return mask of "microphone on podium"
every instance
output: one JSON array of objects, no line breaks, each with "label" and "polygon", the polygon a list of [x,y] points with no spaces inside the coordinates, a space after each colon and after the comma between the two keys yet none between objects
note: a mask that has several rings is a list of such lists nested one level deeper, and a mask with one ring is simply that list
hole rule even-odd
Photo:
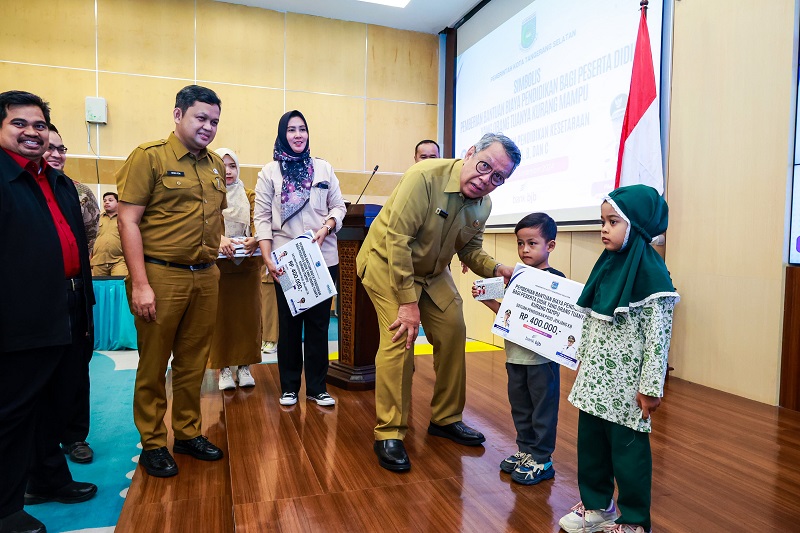
[{"label": "microphone on podium", "polygon": [[356,204],[358,204],[364,193],[367,187],[378,170],[379,166],[379,165],[376,164],[370,177],[367,181],[364,188],[363,189],[355,203]]}]

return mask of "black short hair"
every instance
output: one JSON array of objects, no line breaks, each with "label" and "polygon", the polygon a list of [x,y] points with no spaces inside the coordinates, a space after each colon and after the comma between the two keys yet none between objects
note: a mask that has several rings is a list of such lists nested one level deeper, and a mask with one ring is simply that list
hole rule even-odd
[{"label": "black short hair", "polygon": [[49,130],[56,133],[60,135],[60,133],[56,127],[53,123],[49,123]]},{"label": "black short hair", "polygon": [[118,194],[114,192],[109,191],[109,192],[104,193],[102,196],[103,199],[105,199],[105,197],[110,195],[113,196],[118,202]]},{"label": "black short hair", "polygon": [[433,144],[437,147],[437,151],[441,156],[441,151],[439,146],[437,142],[433,140],[427,139],[421,141],[415,146],[414,155],[416,156],[418,148],[422,145],[425,144]]},{"label": "black short hair", "polygon": [[197,101],[212,105],[216,105],[221,108],[221,100],[213,90],[199,85],[188,85],[180,90],[176,96],[175,108],[179,108],[183,114]]},{"label": "black short hair", "polygon": [[8,108],[11,106],[36,106],[41,109],[48,127],[50,127],[50,109],[49,104],[40,97],[31,93],[23,91],[12,90],[0,93],[0,125],[8,115]]},{"label": "black short hair", "polygon": [[527,215],[518,222],[515,228],[515,233],[516,233],[525,228],[539,228],[543,238],[548,242],[556,239],[557,231],[557,226],[554,220],[548,215],[542,212],[536,212]]}]

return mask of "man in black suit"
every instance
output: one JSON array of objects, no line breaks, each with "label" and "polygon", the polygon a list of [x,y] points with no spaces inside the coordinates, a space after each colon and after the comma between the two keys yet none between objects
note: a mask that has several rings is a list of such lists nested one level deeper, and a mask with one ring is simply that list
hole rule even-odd
[{"label": "man in black suit", "polygon": [[49,144],[49,105],[38,96],[22,91],[0,92],[0,278],[3,282],[3,296],[0,302],[0,360],[7,369],[36,368],[23,377],[13,372],[0,372],[0,532],[45,532],[44,524],[23,511],[23,506],[50,501],[74,503],[92,498],[98,489],[92,483],[74,482],[58,442],[64,419],[63,406],[73,404],[80,366],[93,346],[91,307],[94,303],[87,245],[77,192],[71,180],[62,173],[48,166],[42,157]]}]

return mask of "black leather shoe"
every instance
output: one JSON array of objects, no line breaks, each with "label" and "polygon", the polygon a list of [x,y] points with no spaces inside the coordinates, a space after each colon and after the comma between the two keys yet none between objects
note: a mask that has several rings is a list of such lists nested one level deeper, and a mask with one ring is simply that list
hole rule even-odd
[{"label": "black leather shoe", "polygon": [[217,447],[208,441],[205,436],[201,435],[194,438],[186,440],[175,439],[173,449],[175,453],[187,454],[197,459],[208,461],[215,461],[223,458],[223,452]]},{"label": "black leather shoe", "polygon": [[398,439],[389,439],[374,441],[374,450],[378,458],[379,465],[387,470],[398,472],[408,471],[411,467],[410,461],[404,447],[403,441]]},{"label": "black leather shoe", "polygon": [[46,533],[46,529],[43,523],[27,513],[23,509],[5,517],[0,519],[0,533]]},{"label": "black leather shoe", "polygon": [[82,502],[91,499],[97,492],[97,486],[91,483],[73,481],[58,489],[46,491],[36,491],[29,488],[24,495],[24,505],[34,505],[53,501],[61,503],[70,504]]},{"label": "black leather shoe", "polygon": [[73,462],[78,463],[91,463],[93,459],[93,451],[89,446],[87,442],[76,442],[66,445],[61,445],[63,452],[68,455],[69,459]]},{"label": "black leather shoe", "polygon": [[152,450],[143,450],[140,456],[139,463],[149,475],[156,477],[171,477],[178,474],[178,467],[168,450],[165,446]]},{"label": "black leather shoe", "polygon": [[428,433],[434,436],[447,438],[459,444],[467,446],[477,446],[485,442],[485,438],[482,433],[466,425],[461,420],[447,425],[441,426],[434,424],[431,422],[428,429]]}]

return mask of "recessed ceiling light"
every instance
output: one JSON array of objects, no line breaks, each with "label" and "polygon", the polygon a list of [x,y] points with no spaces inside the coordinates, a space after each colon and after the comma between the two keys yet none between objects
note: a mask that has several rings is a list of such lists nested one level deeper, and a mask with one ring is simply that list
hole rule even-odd
[{"label": "recessed ceiling light", "polygon": [[358,0],[358,1],[377,4],[389,6],[394,7],[404,8],[411,0]]}]

